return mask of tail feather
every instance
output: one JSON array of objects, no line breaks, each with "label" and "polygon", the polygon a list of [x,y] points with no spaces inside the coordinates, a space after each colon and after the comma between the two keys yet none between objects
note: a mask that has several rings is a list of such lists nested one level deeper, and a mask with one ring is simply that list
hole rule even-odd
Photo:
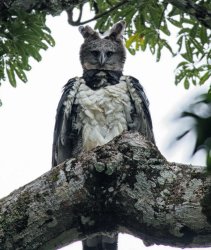
[{"label": "tail feather", "polygon": [[118,235],[116,234],[115,236],[111,237],[103,235],[101,235],[95,236],[91,238],[87,238],[87,239],[83,241],[83,250],[117,250],[118,246],[117,245],[118,239]]}]

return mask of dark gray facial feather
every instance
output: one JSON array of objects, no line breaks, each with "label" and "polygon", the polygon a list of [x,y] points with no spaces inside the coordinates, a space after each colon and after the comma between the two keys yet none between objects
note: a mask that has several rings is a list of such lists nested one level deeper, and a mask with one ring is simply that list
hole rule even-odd
[{"label": "dark gray facial feather", "polygon": [[115,41],[112,41],[108,39],[102,39],[101,38],[87,42],[84,43],[81,47],[80,54],[80,58],[83,69],[86,70],[96,69],[105,70],[122,71],[123,69],[124,64],[126,56],[125,48],[122,44]]},{"label": "dark gray facial feather", "polygon": [[84,71],[89,70],[106,70],[119,71],[123,71],[123,69],[126,57],[126,53],[125,48],[123,44],[122,37],[122,33],[124,29],[125,23],[123,22],[119,22],[113,26],[106,37],[100,38],[99,34],[88,26],[78,28],[85,39],[85,40],[81,47],[80,52],[80,60]]}]

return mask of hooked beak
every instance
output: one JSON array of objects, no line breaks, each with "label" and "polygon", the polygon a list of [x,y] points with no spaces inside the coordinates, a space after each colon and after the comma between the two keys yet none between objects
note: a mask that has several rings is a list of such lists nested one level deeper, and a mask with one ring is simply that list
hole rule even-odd
[{"label": "hooked beak", "polygon": [[105,63],[106,61],[106,56],[104,52],[102,51],[101,50],[99,57],[99,63],[102,67]]}]

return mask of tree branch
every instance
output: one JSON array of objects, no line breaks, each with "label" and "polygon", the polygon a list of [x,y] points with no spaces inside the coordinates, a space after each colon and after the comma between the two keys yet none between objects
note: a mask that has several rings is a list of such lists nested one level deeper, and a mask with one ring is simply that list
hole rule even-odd
[{"label": "tree branch", "polygon": [[191,0],[165,0],[166,3],[170,3],[185,13],[189,14],[191,16],[195,17],[200,23],[206,27],[211,29],[211,10],[209,10],[203,6],[199,4],[197,4]]},{"label": "tree branch", "polygon": [[81,4],[85,4],[89,0],[38,0],[40,1],[34,0],[27,1],[23,0],[2,0],[0,3],[0,15],[6,11],[11,10],[20,10],[28,12],[30,12],[35,9],[36,10],[41,11],[47,14],[55,15],[59,15],[62,11],[70,9],[77,6]]},{"label": "tree branch", "polygon": [[[59,15],[62,11],[67,10],[69,10],[81,4],[83,5],[85,3],[89,1],[87,0],[39,0],[41,1],[33,0],[28,1],[22,0],[2,0],[0,3],[0,17],[5,11],[10,10],[15,10],[19,9],[24,10],[29,12],[34,9],[42,11],[49,14],[55,15]],[[211,10],[206,9],[206,8],[199,4],[197,4],[191,0],[165,0],[164,3],[170,3],[174,6],[178,8],[185,13],[187,13],[199,20],[202,24],[203,25],[211,29]],[[125,2],[129,2],[129,0],[125,1],[124,0],[118,4],[120,4],[120,5]],[[100,18],[97,14],[95,18]],[[90,21],[89,22],[93,20],[88,20]]]},{"label": "tree branch", "polygon": [[68,16],[68,23],[73,26],[77,26],[80,25],[83,11],[83,6],[84,5],[80,4],[79,9],[79,15],[77,20],[75,22],[73,19],[73,11],[75,7],[73,7],[70,9],[66,11]]},{"label": "tree branch", "polygon": [[69,24],[74,26],[83,25],[96,20],[102,17],[107,15],[120,7],[121,7],[130,1],[127,0],[125,0],[121,2],[112,7],[108,10],[102,13],[96,15],[92,18],[88,20],[81,22],[79,18],[78,20],[74,22],[72,17],[73,13],[72,14],[73,9],[69,10],[67,10],[68,18],[68,20]]},{"label": "tree branch", "polygon": [[70,160],[51,170],[34,181],[15,191],[0,201],[0,249],[26,249],[53,249],[61,247],[74,241],[83,239],[90,235],[100,232],[111,234],[116,231],[130,233],[150,244],[154,243],[182,247],[206,247],[211,246],[211,176],[207,176],[204,168],[167,162],[155,146],[148,142],[138,133],[125,133],[111,142],[88,153],[83,153],[75,159]]}]

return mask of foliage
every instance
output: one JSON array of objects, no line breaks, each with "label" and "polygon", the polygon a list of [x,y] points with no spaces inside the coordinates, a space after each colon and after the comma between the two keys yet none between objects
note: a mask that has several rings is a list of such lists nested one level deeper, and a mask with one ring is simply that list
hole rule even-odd
[{"label": "foliage", "polygon": [[[191,84],[195,85],[199,84],[202,85],[210,79],[211,75],[211,64],[210,60],[211,56],[210,45],[211,35],[211,31],[200,23],[193,17],[185,13],[173,6],[168,5],[163,2],[154,0],[142,1],[131,0],[129,1],[121,1],[125,4],[113,11],[108,15],[103,16],[97,20],[96,26],[99,30],[104,31],[108,29],[111,25],[120,20],[125,20],[127,24],[126,34],[126,46],[132,55],[133,54],[140,50],[144,51],[148,48],[155,57],[158,62],[161,57],[161,51],[165,48],[173,55],[171,56],[181,55],[182,60],[177,67],[175,78],[175,84],[183,83],[185,88],[188,89]],[[92,11],[97,9],[98,16],[113,6],[117,5],[120,2],[116,0],[92,0],[90,3]],[[173,49],[169,43],[168,38],[171,34],[170,28],[177,33],[177,49]],[[211,2],[207,1],[203,1],[203,6],[211,10]]]},{"label": "foliage", "polygon": [[199,101],[197,101],[189,106],[186,111],[182,111],[181,118],[188,117],[193,119],[192,127],[183,132],[182,134],[177,137],[177,141],[181,139],[191,131],[195,132],[196,139],[193,151],[193,156],[198,150],[202,149],[206,150],[207,162],[207,166],[210,173],[211,171],[211,87],[207,94],[204,94],[199,96]]},{"label": "foliage", "polygon": [[[197,19],[183,12],[174,6],[162,1],[152,0],[144,0],[140,1],[132,0],[89,0],[90,9],[96,13],[95,17],[91,20],[97,20],[95,28],[101,31],[105,31],[112,25],[120,20],[125,20],[127,25],[126,30],[126,46],[132,55],[139,51],[149,49],[156,57],[157,62],[160,60],[163,49],[167,49],[173,56],[180,55],[182,60],[178,65],[176,69],[175,80],[176,84],[183,83],[185,88],[189,88],[190,84],[201,85],[209,81],[211,74],[211,53],[210,49],[211,31],[200,23]],[[5,18],[0,18],[0,82],[7,75],[12,86],[16,87],[16,75],[24,82],[28,81],[25,72],[31,68],[28,61],[30,56],[39,61],[41,60],[40,49],[46,50],[49,45],[54,46],[54,40],[50,35],[50,31],[45,24],[45,15],[35,11],[28,13],[21,11],[15,12],[7,13]],[[170,30],[177,33],[177,44],[173,47],[169,42]],[[200,5],[211,11],[211,1],[199,1]],[[82,15],[83,4],[76,6],[80,11]],[[79,26],[81,16],[76,22]]]},{"label": "foliage", "polygon": [[[176,75],[176,79],[175,83],[177,84],[183,81],[184,87],[188,89],[191,82],[194,85],[198,84],[202,85],[210,79],[211,73],[211,60],[210,62],[211,54],[210,47],[211,31],[207,29],[196,21],[187,18],[183,16],[180,18],[181,28],[179,32],[178,39],[177,43],[179,46],[178,52],[180,53],[184,60],[177,66]],[[183,47],[185,47],[184,53],[182,51]]]},{"label": "foliage", "polygon": [[50,34],[50,31],[45,24],[45,15],[34,11],[33,10],[30,14],[23,11],[14,12],[13,12],[1,17],[0,22],[0,81],[5,80],[6,74],[8,78],[10,83],[14,87],[16,87],[16,79],[17,77],[24,82],[28,81],[27,80],[26,71],[30,71],[31,67],[29,63],[29,58],[32,57],[39,62],[41,60],[40,49],[46,50],[50,44],[50,46],[54,46],[55,43],[53,39]]}]

